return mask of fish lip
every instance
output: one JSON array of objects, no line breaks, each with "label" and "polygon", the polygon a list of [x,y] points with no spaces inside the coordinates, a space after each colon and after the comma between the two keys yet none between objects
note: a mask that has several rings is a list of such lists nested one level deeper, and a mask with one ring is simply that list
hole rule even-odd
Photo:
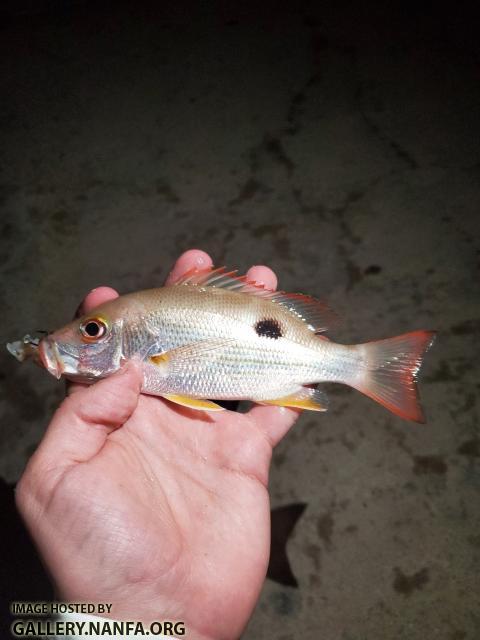
[{"label": "fish lip", "polygon": [[39,344],[38,351],[41,363],[48,372],[59,380],[64,370],[62,362],[60,358],[56,344],[54,341],[47,337],[41,340]]}]

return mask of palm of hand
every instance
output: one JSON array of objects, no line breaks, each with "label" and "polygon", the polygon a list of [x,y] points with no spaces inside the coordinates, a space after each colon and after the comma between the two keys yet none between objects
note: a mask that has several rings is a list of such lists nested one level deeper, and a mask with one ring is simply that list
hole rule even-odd
[{"label": "palm of hand", "polygon": [[[122,428],[111,433],[96,457],[69,470],[56,487],[49,504],[50,516],[57,524],[57,533],[62,539],[52,564],[55,579],[63,597],[69,600],[114,601],[113,616],[148,619],[180,619],[204,637],[237,637],[251,612],[265,577],[269,550],[269,502],[266,486],[271,450],[271,443],[248,415],[226,411],[214,415],[175,407],[155,398],[140,396],[137,408]],[[101,573],[96,569],[102,566],[121,567],[121,571]]]}]

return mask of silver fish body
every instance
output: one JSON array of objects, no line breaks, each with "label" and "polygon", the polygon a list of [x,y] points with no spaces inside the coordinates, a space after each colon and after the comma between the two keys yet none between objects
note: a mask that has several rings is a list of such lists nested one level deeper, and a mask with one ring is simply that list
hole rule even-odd
[{"label": "silver fish body", "polygon": [[388,340],[358,345],[340,345],[318,335],[326,329],[330,313],[323,304],[307,296],[268,291],[222,270],[211,272],[192,272],[176,285],[128,294],[100,306],[89,314],[42,340],[38,349],[45,367],[52,373],[90,382],[109,375],[118,369],[124,360],[136,358],[143,362],[143,392],[164,397],[198,408],[214,408],[218,405],[196,404],[195,399],[244,400],[321,410],[327,409],[325,395],[310,386],[325,381],[343,383],[355,387],[406,418],[419,420],[423,418],[417,402],[415,382],[423,353],[433,341],[432,332],[418,331]]},{"label": "silver fish body", "polygon": [[[210,290],[187,284],[143,293],[136,298],[139,303],[144,296],[143,327],[132,326],[124,332],[124,357],[140,356],[145,361],[144,392],[156,395],[171,393],[203,398],[267,400],[293,394],[304,385],[326,380],[338,380],[343,378],[342,370],[348,367],[353,354],[349,348],[320,339],[309,329],[304,320],[272,301],[249,297],[245,301],[245,294],[214,289]],[[160,353],[170,354],[164,368],[152,363],[149,358]],[[274,327],[273,335],[258,333],[262,327]]]}]

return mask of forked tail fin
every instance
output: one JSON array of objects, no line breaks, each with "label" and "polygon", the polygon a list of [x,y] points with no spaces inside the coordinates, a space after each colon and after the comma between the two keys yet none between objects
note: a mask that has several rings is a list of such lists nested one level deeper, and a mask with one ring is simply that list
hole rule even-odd
[{"label": "forked tail fin", "polygon": [[426,422],[420,405],[416,383],[423,356],[432,343],[435,337],[435,332],[419,330],[392,338],[363,344],[358,346],[363,352],[362,369],[352,386],[381,404],[394,413],[403,418],[421,423]]}]

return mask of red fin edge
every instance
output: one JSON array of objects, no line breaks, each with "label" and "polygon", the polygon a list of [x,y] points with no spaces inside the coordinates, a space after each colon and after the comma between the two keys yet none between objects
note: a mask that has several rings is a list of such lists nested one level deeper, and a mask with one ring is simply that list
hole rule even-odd
[{"label": "red fin edge", "polygon": [[198,269],[194,267],[186,273],[171,286],[190,284],[198,286],[220,288],[246,294],[254,295],[271,301],[282,306],[292,314],[302,319],[313,332],[318,333],[323,332],[337,322],[337,315],[323,302],[310,296],[299,293],[289,293],[282,291],[273,291],[260,284],[248,279],[244,276],[238,276],[236,271],[229,271],[224,267],[213,269]]},{"label": "red fin edge", "polygon": [[364,374],[353,386],[363,393],[384,406],[393,413],[405,419],[425,424],[425,418],[420,405],[416,382],[424,354],[433,342],[437,332],[431,331],[419,330],[388,339],[367,343],[358,346],[364,350]]}]

